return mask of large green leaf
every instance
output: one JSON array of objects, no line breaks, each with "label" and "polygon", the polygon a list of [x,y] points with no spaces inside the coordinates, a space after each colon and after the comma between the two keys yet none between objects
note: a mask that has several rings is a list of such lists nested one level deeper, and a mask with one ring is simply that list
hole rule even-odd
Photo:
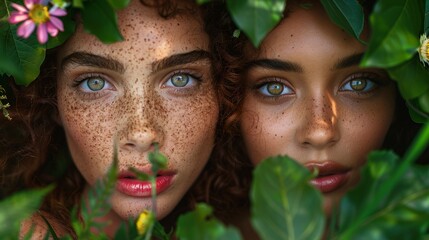
[{"label": "large green leaf", "polygon": [[197,205],[195,210],[180,216],[178,220],[177,226],[177,230],[176,234],[179,239],[184,240],[222,240],[237,240],[241,239],[239,232],[235,228],[229,227],[225,227],[219,220],[215,219],[212,215],[212,208],[208,205],[202,203]]},{"label": "large green leaf", "polygon": [[[427,222],[429,215],[429,180],[426,178],[429,173],[429,167],[412,165],[400,179],[389,194],[383,197],[382,201],[374,203],[375,199],[379,199],[376,195],[382,193],[381,189],[385,187],[391,180],[392,172],[398,168],[399,160],[393,153],[385,152],[375,152],[370,154],[368,164],[363,172],[359,186],[345,197],[342,202],[340,227],[344,232],[340,235],[339,239],[371,239],[377,236],[377,239],[418,239],[422,232],[419,231]],[[363,211],[369,208],[374,209],[361,223],[350,231],[350,227]],[[372,207],[375,203],[377,207]]]},{"label": "large green leaf", "polygon": [[429,34],[429,0],[426,0],[425,3],[425,22],[424,27],[426,34]]},{"label": "large green leaf", "polygon": [[375,204],[380,207],[385,202],[383,198],[380,203],[373,203],[374,198],[379,192],[380,188],[384,181],[387,181],[389,176],[397,165],[399,158],[393,152],[387,151],[381,151],[379,152],[373,152],[368,155],[368,161],[361,173],[361,178],[358,186],[347,194],[342,200],[340,212],[341,214],[339,225],[340,229],[345,230],[353,223],[358,216],[362,213],[362,209],[364,209]]},{"label": "large green leaf", "polygon": [[268,158],[259,164],[254,171],[254,176],[251,189],[252,211],[252,223],[262,239],[270,240],[285,239],[291,240],[296,239],[320,239],[323,232],[325,223],[322,208],[322,194],[308,183],[312,176],[309,171],[299,164],[288,157],[278,157]]},{"label": "large green leaf", "polygon": [[[28,39],[24,39],[17,36],[16,31],[19,25],[12,25],[5,21],[0,21],[0,75],[4,74],[14,77],[17,84],[26,85],[30,84],[40,73],[40,67],[45,58],[45,52],[46,50],[44,45],[40,45],[34,32]],[[9,17],[10,12],[15,10],[10,8],[9,1],[2,1],[0,4],[0,19]]]},{"label": "large green leaf", "polygon": [[44,197],[48,192],[52,190],[52,187],[46,187],[48,188],[30,190],[19,192],[5,199],[0,202],[0,239],[17,239],[20,227],[20,223],[25,219],[31,216],[39,207]]},{"label": "large green leaf", "polygon": [[387,69],[388,72],[391,78],[397,81],[400,92],[403,98],[408,99],[415,98],[423,94],[429,90],[429,70],[424,68],[420,62],[417,54],[414,58],[402,64],[392,68]]},{"label": "large green leaf", "polygon": [[366,66],[385,67],[391,67],[399,64],[411,58],[416,54],[416,50],[419,45],[419,37],[422,30],[423,18],[421,1],[411,0],[379,0],[376,5],[373,13],[370,17],[372,35],[370,39],[368,49],[362,61],[362,65]]},{"label": "large green leaf", "polygon": [[113,8],[117,10],[122,9],[126,7],[127,7],[130,2],[130,0],[108,0],[109,3],[112,7]]},{"label": "large green leaf", "polygon": [[364,13],[362,8],[358,1],[342,0],[320,0],[332,21],[352,35],[357,39],[360,39],[360,35],[362,32],[364,24]]},{"label": "large green leaf", "polygon": [[285,6],[285,0],[227,0],[227,6],[230,13],[233,19],[237,25],[250,39],[254,46],[259,46],[263,39],[270,30],[281,20],[282,16]]},{"label": "large green leaf", "polygon": [[84,24],[85,30],[97,36],[102,42],[107,43],[111,43],[123,40],[123,38],[118,28],[117,21],[117,17],[115,12],[107,0],[93,0],[84,2],[84,7],[82,10],[82,17]]}]

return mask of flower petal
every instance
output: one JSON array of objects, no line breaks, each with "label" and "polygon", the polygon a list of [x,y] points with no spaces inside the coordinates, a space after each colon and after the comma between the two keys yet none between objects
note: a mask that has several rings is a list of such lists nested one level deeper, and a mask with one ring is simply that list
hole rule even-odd
[{"label": "flower petal", "polygon": [[24,13],[16,12],[12,12],[8,20],[9,20],[9,23],[14,24],[21,22],[28,19],[29,18],[28,14]]},{"label": "flower petal", "polygon": [[37,0],[25,0],[24,3],[27,9],[30,10],[33,8],[34,4],[38,4],[39,1]]},{"label": "flower petal", "polygon": [[32,20],[26,20],[25,22],[18,27],[17,31],[17,35],[22,37],[24,38],[28,38],[34,30],[36,25],[34,23]]},{"label": "flower petal", "polygon": [[51,24],[61,31],[65,31],[64,30],[63,24],[61,20],[55,17],[51,16],[50,20],[49,21]]},{"label": "flower petal", "polygon": [[25,12],[25,13],[29,11],[23,6],[15,3],[11,3],[11,6],[17,10],[17,11],[21,12]]},{"label": "flower petal", "polygon": [[46,24],[39,24],[37,30],[37,36],[39,43],[43,44],[47,42],[48,38],[47,27],[46,29]]},{"label": "flower petal", "polygon": [[50,15],[57,16],[63,16],[67,15],[67,11],[63,9],[56,7],[54,7],[49,10]]},{"label": "flower petal", "polygon": [[56,37],[58,33],[59,32],[57,27],[56,27],[50,22],[48,22],[46,23],[47,31],[52,37]]}]

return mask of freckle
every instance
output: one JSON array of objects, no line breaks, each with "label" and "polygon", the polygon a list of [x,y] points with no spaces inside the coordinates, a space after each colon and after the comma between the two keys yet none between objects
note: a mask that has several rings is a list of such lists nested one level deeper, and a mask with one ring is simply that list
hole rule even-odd
[{"label": "freckle", "polygon": [[291,34],[290,37],[293,37],[293,34]]}]

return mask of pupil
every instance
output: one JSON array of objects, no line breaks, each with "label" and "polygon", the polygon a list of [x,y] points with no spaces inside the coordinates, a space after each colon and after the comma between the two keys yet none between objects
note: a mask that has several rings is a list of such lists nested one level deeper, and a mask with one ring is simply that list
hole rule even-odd
[{"label": "pupil", "polygon": [[277,83],[270,83],[269,85],[268,83],[267,89],[270,94],[275,95],[279,95],[283,92],[284,88],[283,84]]},{"label": "pupil", "polygon": [[101,90],[104,86],[105,85],[105,81],[100,79],[90,79],[87,84],[90,90],[91,89],[93,91],[97,91]]},{"label": "pupil", "polygon": [[367,82],[366,80],[354,80],[351,82],[351,86],[353,90],[360,91],[366,88]]},{"label": "pupil", "polygon": [[186,86],[186,85],[189,81],[189,77],[186,75],[175,75],[174,77],[173,75],[172,81],[173,85],[177,87],[182,87]]}]

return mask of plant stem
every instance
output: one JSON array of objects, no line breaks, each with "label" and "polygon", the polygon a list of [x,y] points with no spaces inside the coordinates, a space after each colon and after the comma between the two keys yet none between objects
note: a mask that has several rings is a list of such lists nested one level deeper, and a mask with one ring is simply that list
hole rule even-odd
[{"label": "plant stem", "polygon": [[[156,176],[152,175],[151,177],[150,175],[151,189],[152,207],[153,216],[156,218],[157,214],[156,193]],[[150,240],[152,236],[152,234],[153,228],[155,224],[151,223],[148,227],[148,230],[146,235],[145,240]]]}]

